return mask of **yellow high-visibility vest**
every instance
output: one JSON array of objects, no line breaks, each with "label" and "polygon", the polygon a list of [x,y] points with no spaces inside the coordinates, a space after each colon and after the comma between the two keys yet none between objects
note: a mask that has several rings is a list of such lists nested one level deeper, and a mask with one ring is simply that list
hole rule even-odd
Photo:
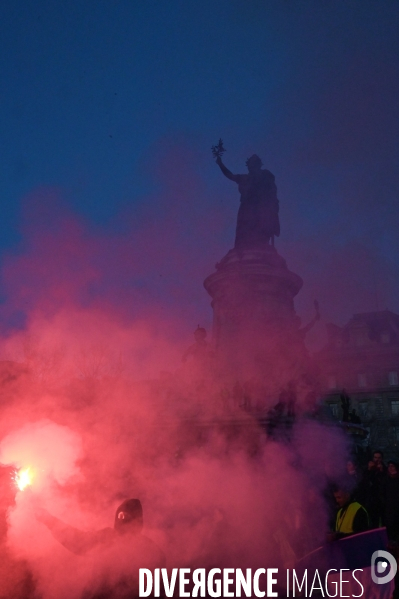
[{"label": "yellow high-visibility vest", "polygon": [[355,516],[359,509],[365,509],[360,503],[356,502],[351,502],[346,508],[342,508],[338,511],[336,519],[336,526],[335,531],[340,533],[347,534],[351,534],[354,532],[353,528],[353,524]]}]

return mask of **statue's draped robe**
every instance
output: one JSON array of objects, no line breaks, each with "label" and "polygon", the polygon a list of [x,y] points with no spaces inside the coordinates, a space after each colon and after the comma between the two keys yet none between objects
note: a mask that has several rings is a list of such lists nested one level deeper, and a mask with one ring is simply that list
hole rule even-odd
[{"label": "statue's draped robe", "polygon": [[236,249],[254,248],[266,246],[271,238],[280,234],[279,211],[279,202],[277,196],[277,189],[275,183],[275,177],[271,172],[265,169],[250,174],[236,175],[229,177],[237,183],[241,195],[240,206],[237,219],[237,223],[235,245]]}]

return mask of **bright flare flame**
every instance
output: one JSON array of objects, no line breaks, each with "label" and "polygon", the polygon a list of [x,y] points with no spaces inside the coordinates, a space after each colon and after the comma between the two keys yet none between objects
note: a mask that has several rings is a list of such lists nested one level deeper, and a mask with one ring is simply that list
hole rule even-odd
[{"label": "bright flare flame", "polygon": [[15,478],[16,485],[19,489],[19,490],[23,491],[27,486],[32,484],[32,480],[33,476],[31,472],[29,467],[28,467],[24,469],[21,469],[16,473]]}]

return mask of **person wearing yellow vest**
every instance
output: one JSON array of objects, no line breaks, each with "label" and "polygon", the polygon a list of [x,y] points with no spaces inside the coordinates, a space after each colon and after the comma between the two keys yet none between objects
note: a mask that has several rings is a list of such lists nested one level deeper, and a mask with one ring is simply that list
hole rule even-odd
[{"label": "person wearing yellow vest", "polygon": [[338,488],[334,493],[335,500],[339,508],[336,518],[334,539],[337,539],[362,532],[363,532],[369,529],[369,519],[367,511],[360,503],[351,500],[351,496],[350,492],[342,488]]}]

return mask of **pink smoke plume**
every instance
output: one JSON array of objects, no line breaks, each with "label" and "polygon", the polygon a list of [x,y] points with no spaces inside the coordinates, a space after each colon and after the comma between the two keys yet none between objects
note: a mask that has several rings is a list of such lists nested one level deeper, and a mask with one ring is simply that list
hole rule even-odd
[{"label": "pink smoke plume", "polygon": [[[27,201],[24,248],[4,262],[3,279],[8,299],[1,312],[5,318],[22,311],[27,319],[18,330],[7,330],[1,342],[1,354],[14,374],[3,380],[4,397],[0,427],[2,464],[32,469],[32,484],[23,491],[16,491],[15,504],[8,509],[7,559],[25,565],[32,578],[32,584],[43,599],[80,597],[87,589],[96,590],[104,577],[116,579],[138,562],[133,547],[78,556],[67,551],[35,517],[35,508],[44,508],[68,524],[84,531],[112,527],[115,509],[124,498],[140,497],[144,510],[144,532],[164,551],[169,567],[227,565],[246,567],[289,564],[323,537],[328,518],[322,495],[331,470],[342,471],[348,447],[340,432],[313,422],[299,425],[290,445],[268,439],[253,418],[236,410],[231,413],[245,422],[244,433],[229,437],[216,423],[220,414],[220,384],[207,378],[201,391],[189,368],[181,367],[181,356],[202,313],[210,320],[208,298],[197,300],[203,278],[210,272],[209,257],[223,254],[211,240],[206,254],[201,252],[208,223],[198,226],[200,209],[190,210],[181,195],[169,206],[176,184],[172,180],[163,208],[165,219],[150,221],[147,213],[138,226],[121,235],[94,232],[62,206],[58,193],[41,190]],[[25,568],[19,577],[6,576],[2,585],[15,585],[27,576]],[[183,209],[184,227],[177,221]]]}]

